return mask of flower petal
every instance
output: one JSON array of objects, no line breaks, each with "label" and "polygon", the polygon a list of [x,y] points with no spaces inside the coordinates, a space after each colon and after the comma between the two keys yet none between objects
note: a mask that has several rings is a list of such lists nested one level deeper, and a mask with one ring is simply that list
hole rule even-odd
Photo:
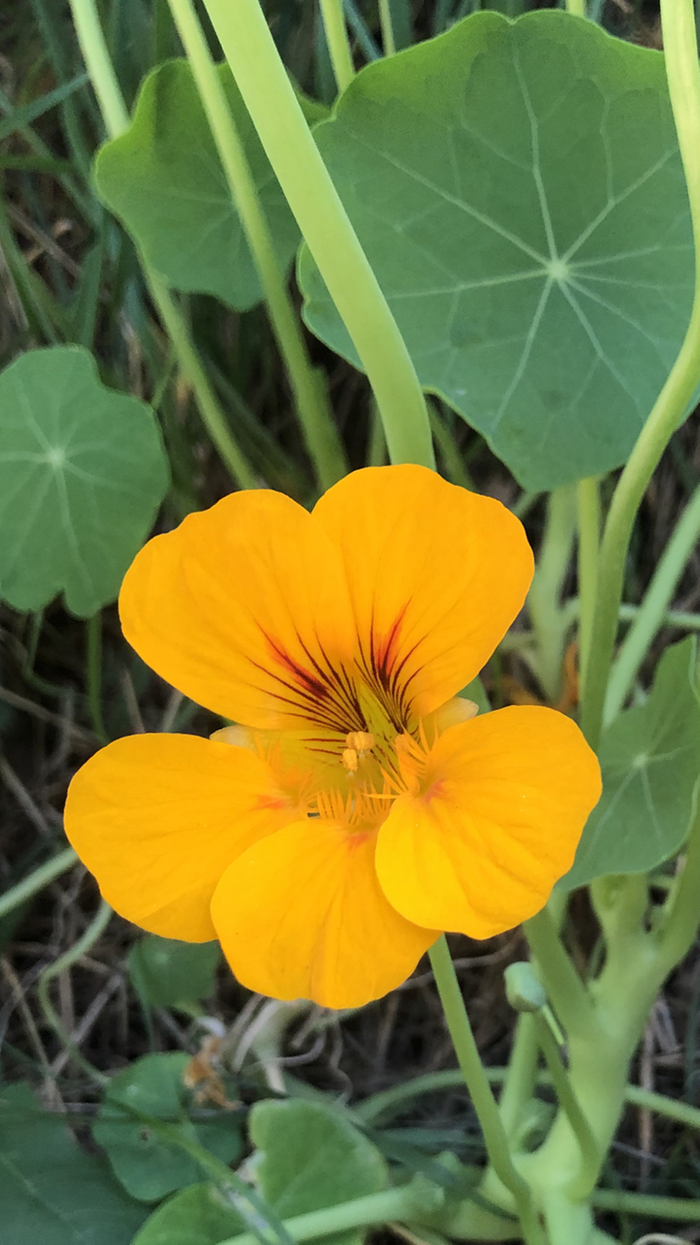
[{"label": "flower petal", "polygon": [[407,979],[420,957],[437,938],[437,932],[420,929],[403,918],[389,905],[377,882],[374,861],[376,833],[352,834],[339,825],[322,819],[310,819],[287,827],[248,850],[229,867],[216,890],[212,905],[214,923],[225,954],[236,976],[247,988],[282,999],[308,998],[324,1006],[338,1008],[359,1006],[383,995]]},{"label": "flower petal", "polygon": [[478,674],[522,606],[533,573],[533,558],[521,523],[499,502],[449,484],[433,472],[419,466],[405,465],[356,471],[332,487],[317,503],[313,514],[342,553],[364,660],[387,681],[395,672],[417,715],[431,712],[454,695]]},{"label": "flower petal", "polygon": [[539,707],[510,707],[452,727],[439,738],[429,755],[422,796],[401,795],[379,832],[376,862],[380,883],[390,902],[407,918],[419,924],[485,938],[513,927],[542,909],[556,880],[570,868],[584,824],[601,793],[600,771],[596,757],[573,722],[556,711]]},{"label": "flower petal", "polygon": [[124,737],[101,750],[78,771],[70,785],[65,810],[65,828],[70,842],[98,881],[103,896],[121,915],[155,934],[190,941],[205,941],[217,937],[210,915],[210,899],[221,876],[233,859],[256,841],[299,817],[299,811],[277,786],[270,768],[253,752],[193,736],[159,734]]},{"label": "flower petal", "polygon": [[120,615],[125,636],[146,663],[186,695],[215,712],[249,726],[274,728],[297,724],[311,706],[321,711],[328,694],[324,674],[352,661],[355,642],[351,611],[340,559],[322,528],[304,509],[283,495],[265,489],[231,494],[207,511],[190,514],[176,530],[149,541],[126,574],[120,597]]}]

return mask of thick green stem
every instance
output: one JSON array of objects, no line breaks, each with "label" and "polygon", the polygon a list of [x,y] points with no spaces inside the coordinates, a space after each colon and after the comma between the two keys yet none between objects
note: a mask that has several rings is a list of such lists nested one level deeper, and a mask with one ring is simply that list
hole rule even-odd
[{"label": "thick green stem", "polygon": [[579,1100],[570,1083],[567,1071],[562,1061],[560,1051],[545,1017],[541,1012],[535,1016],[538,1040],[545,1058],[559,1102],[577,1139],[581,1154],[581,1169],[579,1177],[570,1191],[571,1196],[575,1197],[579,1181],[584,1194],[595,1184],[602,1158],[588,1120]]},{"label": "thick green stem", "polygon": [[430,959],[448,1027],[459,1063],[483,1132],[486,1148],[494,1171],[505,1187],[512,1193],[520,1219],[526,1245],[546,1245],[546,1239],[533,1204],[529,1187],[514,1166],[506,1133],[477,1049],[462,995],[445,937],[442,935],[430,950]]},{"label": "thick green stem", "polygon": [[587,17],[586,8],[586,0],[566,0],[566,11],[574,16]]},{"label": "thick green stem", "polygon": [[[578,1102],[583,1104],[599,1156],[606,1155],[625,1102],[630,1062],[665,974],[653,937],[645,929],[646,881],[642,879],[606,879],[593,896],[606,938],[607,956],[603,974],[589,986],[594,1030],[573,1027],[568,1031],[569,1085]],[[560,1112],[545,1142],[536,1153],[523,1157],[521,1168],[540,1195],[558,1190],[562,1197],[582,1203],[594,1187],[597,1175],[590,1163],[582,1166],[579,1141],[565,1112]]]},{"label": "thick green stem", "polygon": [[276,48],[258,0],[205,0],[208,12],[266,153],[322,276],[351,337],[373,389],[383,420],[392,462],[414,462],[434,468],[433,448],[425,400],[412,362],[395,321],[316,146]]},{"label": "thick green stem", "polygon": [[[401,1222],[421,1217],[414,1188],[410,1185],[401,1188],[388,1190],[334,1206],[293,1217],[284,1221],[284,1227],[292,1240],[300,1242],[336,1234],[350,1229],[395,1221]],[[221,1245],[259,1245],[253,1233],[244,1233],[221,1242]]]},{"label": "thick green stem", "polygon": [[685,415],[700,376],[700,70],[698,63],[693,0],[661,0],[662,29],[668,82],[681,155],[686,177],[695,244],[695,293],[690,323],[681,350],[639,437],[615,490],[603,535],[595,616],[582,712],[582,726],[591,746],[597,748],[601,731],[607,682],[613,655],[626,558],[635,518],[645,491],[669,439]]},{"label": "thick green stem", "polygon": [[595,1207],[620,1213],[634,1214],[643,1217],[688,1221],[700,1219],[700,1200],[680,1199],[618,1191],[598,1190],[593,1193],[591,1200]]},{"label": "thick green stem", "polygon": [[599,489],[597,479],[590,477],[579,481],[577,488],[578,548],[579,632],[579,666],[580,696],[583,695],[595,608],[599,555],[600,527],[601,514]]},{"label": "thick green stem", "polygon": [[78,862],[78,856],[72,848],[68,847],[34,870],[19,883],[0,896],[0,920],[4,917],[38,893],[46,886],[71,868]]},{"label": "thick green stem", "polygon": [[170,8],[188,58],[202,103],[205,110],[231,195],[260,278],[273,330],[288,373],[305,442],[323,491],[328,489],[348,472],[347,462],[324,391],[323,377],[313,369],[284,277],[277,260],[269,227],[262,209],[252,173],[216,67],[213,61],[191,0],[169,0]]},{"label": "thick green stem", "polygon": [[499,1110],[504,1128],[511,1142],[517,1137],[523,1109],[533,1096],[537,1074],[538,1044],[534,1015],[523,1013],[518,1016],[513,1045],[505,1078],[503,1090],[499,1102]]},{"label": "thick green stem", "polygon": [[700,537],[700,486],[698,486],[683,513],[657,567],[641,606],[612,667],[605,701],[604,724],[610,723],[620,710],[631,687],[641,664],[658,629],[664,624],[668,607],[685,567],[695,548]]},{"label": "thick green stem", "polygon": [[[258,479],[233,438],[224,415],[204,370],[181,314],[165,283],[141,258],[141,266],[153,300],[176,351],[181,372],[191,385],[204,424],[212,441],[236,484],[243,488],[257,487]],[[129,117],[110,58],[94,0],[70,0],[74,25],[93,88],[97,96],[108,133],[114,139],[129,126]]]},{"label": "thick green stem", "polygon": [[326,38],[334,74],[339,92],[343,91],[353,79],[355,71],[347,31],[342,0],[320,0],[320,4]]},{"label": "thick green stem", "polygon": [[544,690],[551,702],[555,704],[560,694],[565,638],[568,620],[561,608],[561,593],[571,557],[576,528],[576,494],[574,486],[565,486],[552,492],[549,497],[544,538],[537,567],[528,598],[528,605],[538,645],[537,658],[537,670]]}]

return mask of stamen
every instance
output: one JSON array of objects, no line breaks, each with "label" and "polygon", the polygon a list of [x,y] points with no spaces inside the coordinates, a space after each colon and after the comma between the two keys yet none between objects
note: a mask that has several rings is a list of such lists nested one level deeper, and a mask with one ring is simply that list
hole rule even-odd
[{"label": "stamen", "polygon": [[358,766],[358,753],[356,749],[349,747],[342,752],[341,760],[344,767],[348,772],[349,777],[353,775],[357,772]]},{"label": "stamen", "polygon": [[361,755],[371,750],[374,746],[376,741],[374,736],[371,732],[357,731],[347,733],[346,740],[347,749],[355,751]]}]

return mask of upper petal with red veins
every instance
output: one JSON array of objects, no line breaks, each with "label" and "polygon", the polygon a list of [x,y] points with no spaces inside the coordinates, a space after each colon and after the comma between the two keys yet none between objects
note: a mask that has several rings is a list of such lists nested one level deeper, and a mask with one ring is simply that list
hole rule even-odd
[{"label": "upper petal with red veins", "polygon": [[208,510],[187,516],[178,529],[149,541],[127,572],[120,596],[120,615],[125,636],[146,663],[186,695],[215,712],[246,725],[266,728],[297,727],[312,714],[332,728],[338,715],[332,680],[342,679],[342,669],[352,662],[355,640],[350,603],[339,554],[320,525],[303,508],[282,494],[263,489],[231,494]]},{"label": "upper petal with red veins", "polygon": [[427,468],[406,465],[357,470],[332,487],[318,502],[313,513],[343,557],[364,665],[383,685],[400,692],[419,716],[437,709],[478,674],[523,605],[533,572],[532,554],[521,523],[499,502],[449,484]]},{"label": "upper petal with red veins", "polygon": [[159,734],[133,736],[118,740],[100,751],[79,770],[70,785],[65,810],[65,828],[70,842],[99,883],[103,896],[121,915],[152,932],[171,938],[197,942],[216,938],[209,905],[220,878],[233,859],[252,844],[296,819],[300,812],[278,786],[269,767],[251,751],[191,736]]},{"label": "upper petal with red veins", "polygon": [[350,835],[346,828],[324,819],[313,818],[291,825],[250,848],[229,867],[216,890],[212,905],[213,919],[223,950],[236,976],[249,989],[281,999],[308,998],[324,1006],[336,1008],[360,1006],[389,992],[409,976],[419,958],[436,939],[438,933],[414,926],[391,907],[378,885],[374,863],[376,833]]},{"label": "upper petal with red veins", "polygon": [[599,763],[575,723],[554,710],[537,707],[512,707],[478,717],[446,730],[430,751],[419,794],[399,796],[380,830],[377,851],[377,874],[387,898],[404,916],[418,924],[485,938],[513,927],[542,909],[555,882],[570,868],[585,821],[601,795]]}]

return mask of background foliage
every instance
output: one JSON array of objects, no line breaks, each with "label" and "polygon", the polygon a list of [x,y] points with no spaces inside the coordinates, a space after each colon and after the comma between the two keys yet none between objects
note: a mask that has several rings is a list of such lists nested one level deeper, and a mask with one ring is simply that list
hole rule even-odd
[{"label": "background foliage", "polygon": [[[213,1245],[245,1229],[286,1239],[279,1218],[384,1189],[387,1170],[450,1182],[435,1157],[450,1147],[469,1165],[483,1156],[467,1096],[454,1087],[347,1121],[318,1092],[356,1101],[417,1073],[442,1072],[453,1060],[424,967],[396,994],[356,1015],[329,1015],[250,998],[218,966],[218,951],[144,937],[99,915],[93,883],[65,854],[60,811],[69,776],[104,739],[143,729],[207,732],[220,724],[158,681],[122,643],[113,603],[124,569],[156,520],[164,528],[229,491],[232,481],[205,428],[152,303],[135,245],[181,294],[184,317],[250,476],[309,504],[318,492],[257,282],[186,67],[164,0],[104,0],[101,9],[119,79],[136,111],[132,129],[92,158],[105,137],[64,2],[17,0],[0,14],[0,287],[0,871],[7,891],[46,865],[45,885],[0,914],[0,1221],[11,1245]],[[318,131],[319,142],[428,386],[439,467],[449,480],[496,495],[524,516],[533,545],[541,545],[546,509],[539,491],[622,463],[683,331],[689,307],[689,226],[661,67],[646,51],[659,43],[655,4],[615,0],[596,6],[601,25],[621,37],[596,64],[594,85],[572,76],[555,15],[541,14],[512,39],[500,18],[549,4],[391,0],[398,47],[443,33],[439,76],[433,45],[416,45],[410,60],[379,62],[380,29],[374,4],[354,0],[346,6],[358,62],[377,60]],[[608,785],[565,886],[575,887],[609,869],[595,854],[611,806],[622,819],[619,871],[658,868],[659,888],[669,884],[664,862],[683,842],[697,769],[698,708],[688,674],[700,607],[698,552],[673,590],[674,611],[636,678],[630,705],[607,730],[602,754]],[[386,461],[384,439],[363,378],[309,256],[301,253],[295,297],[311,329],[312,362],[322,368],[351,466]],[[700,983],[695,952],[656,1005],[639,1061],[642,1079],[692,1103],[697,1102]],[[629,1114],[606,1178],[610,1185],[700,1198],[696,1136],[688,1127]],[[673,439],[641,512],[626,573],[625,602],[639,604],[670,532],[700,480],[697,424],[689,423]],[[489,1063],[503,1064],[512,1030],[500,971],[523,953],[518,932],[485,944],[453,943],[480,1045]],[[312,0],[270,0],[270,21],[310,117],[322,119],[336,94],[327,47]],[[484,674],[492,705],[544,697],[522,633],[514,632]],[[249,125],[244,137],[281,262],[290,273],[299,235]],[[482,46],[453,22],[479,8],[478,37],[496,53],[478,69],[475,132],[464,134],[450,99]],[[579,894],[569,937],[581,964],[595,961],[595,922]],[[592,160],[608,168],[605,200],[581,192],[581,169]],[[524,205],[523,174],[536,141],[543,193]],[[558,421],[563,393],[576,392],[580,436],[571,440]],[[426,221],[450,238],[439,263],[424,254]],[[614,1215],[609,1227],[631,1243],[649,1223]],[[466,203],[452,160],[456,153],[482,197]],[[396,269],[386,239],[400,230],[411,261]],[[255,1148],[253,1188],[228,1167]],[[605,40],[593,25],[579,35],[581,61]],[[655,841],[639,843],[640,807],[661,827]],[[153,126],[154,101],[168,97],[173,130]],[[577,590],[568,561],[559,584],[566,598]],[[220,71],[237,116],[244,114],[227,71]],[[611,435],[597,423],[600,409],[617,412]],[[178,205],[184,198],[196,233],[184,233]],[[436,146],[426,124],[437,115],[445,140]],[[587,236],[599,213],[608,213],[609,230]],[[545,1092],[533,1137],[552,1114]],[[500,133],[514,109],[521,123],[515,134]],[[570,233],[572,199],[587,205]],[[521,74],[518,99],[509,99],[514,64]],[[622,75],[635,91],[617,106]],[[547,427],[533,451],[532,425]]]}]

